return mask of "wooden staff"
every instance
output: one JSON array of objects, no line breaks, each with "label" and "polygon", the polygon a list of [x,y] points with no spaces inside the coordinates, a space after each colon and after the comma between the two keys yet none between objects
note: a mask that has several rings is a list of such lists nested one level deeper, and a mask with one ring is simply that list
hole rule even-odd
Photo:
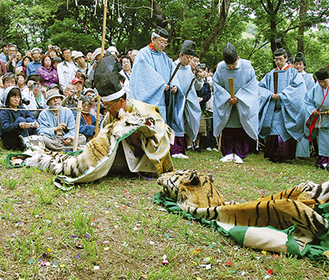
[{"label": "wooden staff", "polygon": [[195,76],[192,80],[186,93],[186,96],[185,97],[187,102],[187,97],[189,93],[189,91],[190,91],[193,84],[196,78]]},{"label": "wooden staff", "polygon": [[78,101],[77,114],[76,122],[75,133],[73,149],[73,152],[77,151],[79,136],[79,131],[80,123],[82,108],[82,101],[80,100]]},{"label": "wooden staff", "polygon": [[170,79],[168,83],[166,84],[170,85],[170,83],[171,83],[179,68],[181,64],[180,62],[179,62],[176,67],[173,73],[173,74]]},{"label": "wooden staff", "polygon": [[101,97],[99,94],[97,97],[97,108],[96,123],[95,132],[95,136],[97,136],[99,132],[99,127],[100,109]]},{"label": "wooden staff", "polygon": [[104,0],[104,6],[103,23],[102,40],[101,52],[101,56],[104,56],[105,40],[106,29],[106,25],[107,9],[107,0]]},{"label": "wooden staff", "polygon": [[228,78],[229,87],[231,98],[235,97],[234,81],[234,78]]},{"label": "wooden staff", "polygon": [[274,94],[277,94],[278,92],[278,72],[274,72],[273,74],[274,82]]},{"label": "wooden staff", "polygon": [[[105,42],[106,26],[107,8],[107,0],[104,0],[104,5],[103,22],[102,39],[101,54],[102,58],[104,56]],[[99,132],[99,124],[100,108],[101,98],[98,94],[97,99],[97,112],[96,123],[95,136],[97,136]]]}]

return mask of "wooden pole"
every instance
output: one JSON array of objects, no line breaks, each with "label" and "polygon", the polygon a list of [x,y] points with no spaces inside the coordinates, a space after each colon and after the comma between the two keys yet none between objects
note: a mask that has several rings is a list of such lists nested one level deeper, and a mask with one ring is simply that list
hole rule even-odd
[{"label": "wooden pole", "polygon": [[231,98],[233,98],[235,95],[234,82],[234,78],[228,78],[229,87],[230,91]]},{"label": "wooden pole", "polygon": [[104,0],[104,6],[103,23],[103,27],[102,38],[101,55],[103,58],[104,54],[105,42],[106,26],[107,10],[107,0]]},{"label": "wooden pole", "polygon": [[[104,0],[104,5],[103,22],[103,26],[102,39],[101,54],[102,58],[104,56],[105,42],[106,27],[107,9],[107,0]],[[99,124],[100,108],[101,98],[98,94],[97,99],[97,112],[96,123],[95,136],[97,136],[99,132]]]},{"label": "wooden pole", "polygon": [[73,152],[77,151],[79,136],[79,131],[80,123],[82,108],[82,101],[80,100],[78,101],[77,114],[76,122],[75,133],[73,149]]},{"label": "wooden pole", "polygon": [[274,72],[273,74],[274,82],[274,94],[277,94],[278,92],[278,72]]},{"label": "wooden pole", "polygon": [[97,108],[96,123],[95,132],[95,136],[97,136],[99,132],[99,126],[100,110],[101,97],[99,94],[97,97]]}]

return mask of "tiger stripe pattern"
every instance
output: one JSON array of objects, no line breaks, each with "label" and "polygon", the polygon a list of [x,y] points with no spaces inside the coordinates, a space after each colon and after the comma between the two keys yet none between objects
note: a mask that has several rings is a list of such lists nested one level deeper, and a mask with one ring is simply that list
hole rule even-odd
[{"label": "tiger stripe pattern", "polygon": [[87,143],[82,152],[78,156],[73,156],[53,151],[37,146],[33,147],[35,148],[32,157],[26,159],[26,166],[39,167],[43,172],[47,170],[55,174],[62,174],[74,178],[82,175],[91,168],[94,168],[102,162],[115,148],[118,139],[134,130],[147,122],[154,128],[155,121],[148,116],[142,117],[136,113],[132,113],[126,112],[122,109],[120,109],[118,115],[118,119],[108,124],[102,129],[100,131],[98,135]]},{"label": "tiger stripe pattern", "polygon": [[158,183],[163,186],[163,195],[176,200],[181,209],[190,213],[197,218],[203,218],[207,220],[216,220],[221,224],[230,225],[229,228],[235,226],[272,226],[278,229],[285,229],[295,224],[303,235],[311,237],[320,232],[328,228],[328,221],[311,208],[317,204],[328,202],[329,198],[329,181],[321,185],[311,182],[303,183],[297,186],[273,195],[254,201],[241,204],[232,205],[224,202],[222,197],[208,176],[200,175],[196,170],[180,170],[180,171],[165,173],[158,179]]}]

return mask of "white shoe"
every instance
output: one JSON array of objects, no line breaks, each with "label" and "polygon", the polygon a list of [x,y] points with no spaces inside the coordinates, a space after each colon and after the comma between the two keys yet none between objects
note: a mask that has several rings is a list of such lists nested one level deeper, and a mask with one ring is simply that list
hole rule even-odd
[{"label": "white shoe", "polygon": [[188,159],[189,157],[188,156],[181,153],[179,154],[180,156],[180,158],[184,159]]},{"label": "white shoe", "polygon": [[188,145],[186,149],[188,150],[191,150],[192,148],[192,146],[190,145],[189,146]]},{"label": "white shoe", "polygon": [[207,147],[206,150],[208,151],[212,151],[211,147]]},{"label": "white shoe", "polygon": [[175,158],[179,158],[179,154],[174,154],[170,157]]},{"label": "white shoe", "polygon": [[216,152],[218,152],[220,151],[216,148],[211,149]]},{"label": "white shoe", "polygon": [[228,154],[230,155],[227,155],[219,160],[222,162],[228,162],[233,161],[233,157],[234,159],[233,154]]},{"label": "white shoe", "polygon": [[196,151],[199,147],[200,146],[195,146],[194,148]]},{"label": "white shoe", "polygon": [[237,155],[235,153],[234,158],[234,163],[241,164],[243,164],[243,160]]}]

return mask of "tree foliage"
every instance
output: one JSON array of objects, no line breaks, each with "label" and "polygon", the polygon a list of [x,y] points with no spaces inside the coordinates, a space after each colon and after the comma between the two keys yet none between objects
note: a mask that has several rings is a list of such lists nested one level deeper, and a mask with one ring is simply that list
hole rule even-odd
[{"label": "tree foliage", "polygon": [[[285,46],[293,56],[300,50],[305,53],[309,71],[314,71],[326,64],[328,60],[327,54],[327,26],[323,24],[329,21],[329,0],[221,0],[116,0],[108,1],[106,21],[106,40],[105,47],[115,45],[120,52],[125,52],[129,49],[138,49],[148,44],[152,30],[156,27],[157,15],[168,21],[169,43],[166,52],[176,60],[182,43],[186,38],[195,41],[197,46],[197,51],[203,61],[213,68],[222,58],[222,49],[227,42],[234,43],[241,57],[252,61],[259,79],[273,67],[272,53],[276,48],[275,39],[284,38]],[[92,50],[101,46],[104,3],[100,0],[60,0],[56,1],[46,0],[1,0],[0,5],[0,40],[17,44],[22,51],[38,46],[45,50],[49,43],[56,44],[62,47],[67,46],[81,51]]]}]

